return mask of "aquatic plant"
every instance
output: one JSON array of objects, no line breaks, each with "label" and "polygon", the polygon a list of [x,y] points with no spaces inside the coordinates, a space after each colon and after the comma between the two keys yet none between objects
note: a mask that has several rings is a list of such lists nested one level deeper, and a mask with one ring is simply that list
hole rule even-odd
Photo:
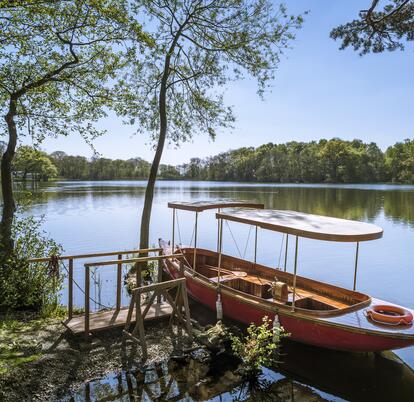
[{"label": "aquatic plant", "polygon": [[282,338],[289,336],[277,322],[272,323],[268,316],[264,316],[261,325],[256,325],[252,323],[247,329],[247,335],[243,337],[232,335],[230,336],[232,344],[231,344],[233,353],[240,358],[243,364],[240,371],[245,378],[256,378],[261,371],[261,366],[273,366],[279,363],[280,349],[280,343]]}]

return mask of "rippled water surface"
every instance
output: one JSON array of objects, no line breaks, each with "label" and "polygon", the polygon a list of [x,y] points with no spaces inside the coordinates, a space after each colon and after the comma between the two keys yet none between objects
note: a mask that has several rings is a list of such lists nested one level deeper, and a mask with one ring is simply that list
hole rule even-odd
[{"label": "rippled water surface", "polygon": [[[158,238],[171,239],[172,213],[167,207],[167,201],[182,200],[236,199],[263,202],[267,208],[287,209],[352,219],[374,223],[384,228],[384,235],[382,239],[361,244],[357,289],[373,296],[414,308],[414,263],[414,186],[380,185],[305,185],[287,184],[283,185],[206,182],[160,181],[156,188],[150,234],[151,243],[156,244]],[[141,213],[145,188],[145,181],[65,182],[41,184],[35,191],[36,197],[31,212],[38,216],[45,215],[45,228],[64,248],[66,254],[73,254],[137,248]],[[355,245],[300,239],[298,274],[346,287],[352,287],[355,252]],[[253,232],[249,227],[231,222],[225,229],[223,241],[224,251],[235,256],[241,255],[248,259],[253,258]],[[283,264],[282,234],[259,230],[258,262],[273,266]],[[92,285],[95,298],[105,305],[113,305],[115,301],[115,281],[114,268],[98,270],[93,278]],[[217,239],[217,226],[213,211],[200,214],[198,243],[200,247],[215,248]],[[194,217],[192,213],[179,211],[176,239],[184,244],[190,244],[193,231]],[[398,352],[410,365],[414,366],[414,348]],[[83,272],[80,260],[75,270],[75,279],[83,287]],[[75,303],[81,307],[83,303],[82,293],[75,289]],[[330,352],[322,352],[333,358],[326,364],[337,365],[337,354]],[[293,251],[291,247],[288,256],[288,270],[292,269]],[[64,290],[63,301],[67,298]],[[124,304],[128,300],[124,294]]]}]

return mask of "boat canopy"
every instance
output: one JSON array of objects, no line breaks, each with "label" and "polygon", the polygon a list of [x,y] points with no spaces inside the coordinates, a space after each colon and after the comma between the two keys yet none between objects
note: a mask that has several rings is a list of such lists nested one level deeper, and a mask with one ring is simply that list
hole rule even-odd
[{"label": "boat canopy", "polygon": [[203,201],[195,201],[187,202],[181,201],[169,202],[168,205],[169,208],[192,211],[196,212],[200,212],[211,209],[228,208],[247,208],[264,209],[264,204],[260,203],[247,201],[229,200],[205,200]]},{"label": "boat canopy", "polygon": [[383,233],[383,229],[376,225],[362,222],[324,216],[310,214],[286,210],[252,209],[246,210],[233,210],[217,213],[216,218],[253,225],[259,227],[270,230],[307,238],[322,240],[341,242],[358,242],[378,239],[382,237]]}]

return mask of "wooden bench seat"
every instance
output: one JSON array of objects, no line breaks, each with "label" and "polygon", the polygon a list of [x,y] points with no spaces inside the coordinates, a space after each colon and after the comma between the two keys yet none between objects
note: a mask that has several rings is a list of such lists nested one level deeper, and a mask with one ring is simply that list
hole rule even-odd
[{"label": "wooden bench seat", "polygon": [[[296,289],[296,300],[298,300],[302,298],[311,298],[320,302],[331,306],[335,308],[336,309],[341,309],[349,306],[348,304],[320,295],[307,291],[303,289]],[[293,293],[293,288],[289,286],[289,301],[292,301]]]}]

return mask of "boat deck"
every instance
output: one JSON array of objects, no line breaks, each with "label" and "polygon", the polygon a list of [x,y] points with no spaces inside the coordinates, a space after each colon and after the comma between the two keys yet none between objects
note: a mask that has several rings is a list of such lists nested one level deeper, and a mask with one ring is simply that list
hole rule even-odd
[{"label": "boat deck", "polygon": [[[94,313],[90,313],[90,332],[94,332],[118,327],[125,326],[128,312],[128,308],[122,308],[118,311],[111,309],[111,310]],[[148,321],[160,318],[171,316],[173,310],[170,304],[166,303],[155,303],[150,308],[144,320]],[[65,320],[64,324],[72,333],[77,335],[85,332],[85,315],[79,315],[66,322]],[[136,322],[136,315],[135,310],[132,316],[132,322]],[[142,311],[145,309],[146,305],[141,306]]]},{"label": "boat deck", "polygon": [[[324,317],[318,317],[318,320],[325,321],[343,326],[347,326],[365,331],[373,332],[395,336],[400,336],[405,338],[409,337],[414,339],[414,325],[401,325],[395,326],[376,323],[366,317],[365,312],[371,306],[376,305],[396,305],[394,304],[380,299],[372,298],[370,306],[338,316]],[[414,310],[410,310],[414,314]]]}]

